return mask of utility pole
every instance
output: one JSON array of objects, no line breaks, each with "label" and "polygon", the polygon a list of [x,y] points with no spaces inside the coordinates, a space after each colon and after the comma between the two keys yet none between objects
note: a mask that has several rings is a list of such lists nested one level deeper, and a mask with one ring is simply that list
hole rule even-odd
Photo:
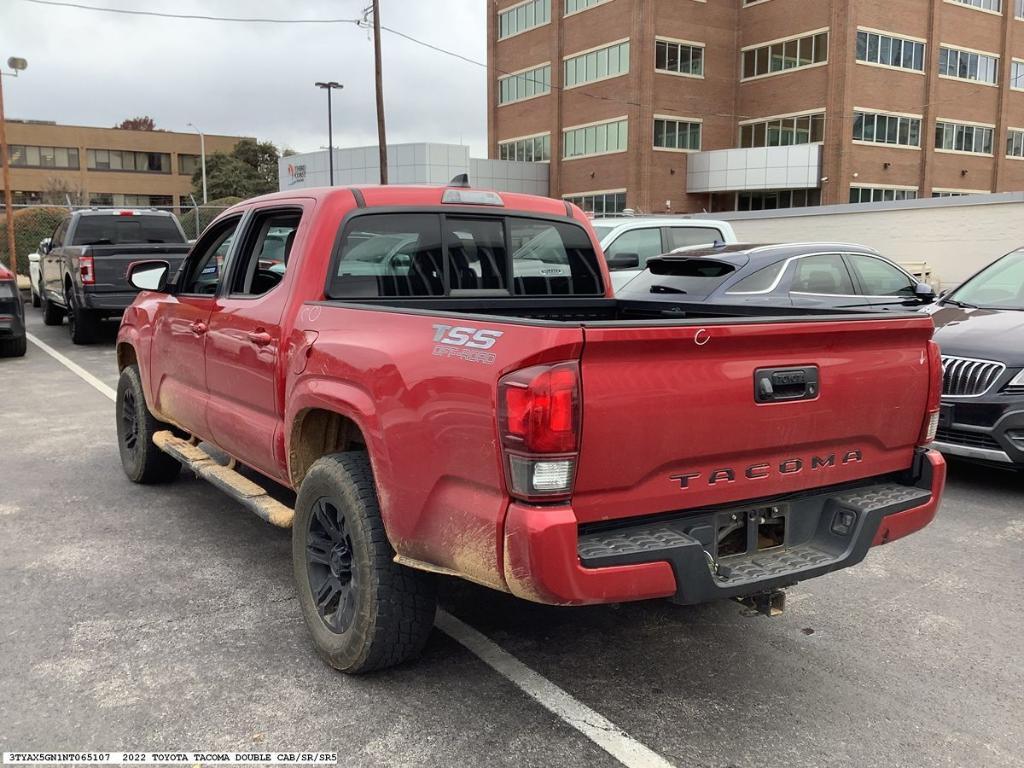
[{"label": "utility pole", "polygon": [[191,122],[187,126],[194,129],[199,135],[200,140],[201,170],[203,198],[204,205],[208,204],[207,187],[206,160],[205,143],[205,137],[202,131]]},{"label": "utility pole", "polygon": [[[9,266],[12,272],[17,276],[17,261],[15,229],[9,165],[10,161],[8,146],[6,138],[6,130],[3,100],[3,77],[8,75],[0,71],[0,156],[2,156],[2,173],[4,189],[4,199],[8,254],[10,262]],[[26,69],[27,63],[25,59],[12,57],[7,60],[7,65],[11,68],[13,76],[17,76],[18,72]]]},{"label": "utility pole", "polygon": [[380,166],[380,182],[383,186],[388,184],[387,146],[386,139],[385,121],[382,80],[381,45],[380,40],[381,36],[379,0],[372,0],[373,25],[375,64],[376,101]]}]

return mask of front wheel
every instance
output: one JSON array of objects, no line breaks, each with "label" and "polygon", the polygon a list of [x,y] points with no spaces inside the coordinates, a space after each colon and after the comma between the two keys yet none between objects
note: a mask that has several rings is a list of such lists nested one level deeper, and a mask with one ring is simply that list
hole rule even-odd
[{"label": "front wheel", "polygon": [[304,479],[297,498],[292,538],[293,567],[300,605],[318,654],[331,666],[346,673],[362,673],[395,665],[418,656],[431,632],[436,608],[436,587],[433,575],[397,565],[383,526],[370,462],[366,452],[348,452],[326,455],[315,462]]},{"label": "front wheel", "polygon": [[39,308],[41,305],[41,291],[39,290],[39,286],[37,286],[36,289],[31,291],[31,306],[34,308]]},{"label": "front wheel", "polygon": [[178,475],[182,466],[177,460],[163,452],[153,443],[153,435],[157,432],[171,427],[158,421],[149,410],[146,404],[138,367],[131,364],[122,371],[118,384],[116,398],[116,422],[119,451],[125,473],[132,482],[143,484],[152,484],[173,481]]},{"label": "front wheel", "polygon": [[43,321],[46,326],[58,326],[62,324],[64,313],[62,309],[51,300],[44,295],[41,300],[43,312]]}]

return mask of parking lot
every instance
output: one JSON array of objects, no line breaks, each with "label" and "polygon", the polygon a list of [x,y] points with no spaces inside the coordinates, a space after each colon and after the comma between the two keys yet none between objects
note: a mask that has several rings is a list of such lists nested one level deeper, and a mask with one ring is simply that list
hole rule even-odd
[{"label": "parking lot", "polygon": [[[2,459],[0,474],[0,745],[7,750],[336,749],[349,765],[618,765],[615,759],[581,734],[570,720],[549,712],[450,636],[436,629],[421,660],[383,673],[353,679],[329,670],[313,652],[293,591],[289,534],[260,521],[204,482],[185,476],[171,486],[134,486],[123,476],[117,455],[112,401],[78,374],[31,342],[27,357],[0,361]],[[784,616],[748,618],[734,602],[683,608],[660,602],[563,610],[530,604],[463,583],[444,583],[442,607],[667,761],[677,766],[1024,766],[1021,692],[1024,688],[1024,477],[955,463],[937,521],[919,535],[871,551],[863,564],[790,589]],[[65,328],[43,327],[37,311],[28,310],[29,332],[111,388],[117,384],[112,325],[95,347],[72,347]]]}]

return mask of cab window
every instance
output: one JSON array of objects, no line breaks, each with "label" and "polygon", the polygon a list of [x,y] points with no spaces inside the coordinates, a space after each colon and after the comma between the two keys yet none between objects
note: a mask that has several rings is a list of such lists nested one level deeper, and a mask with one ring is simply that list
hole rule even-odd
[{"label": "cab window", "polygon": [[193,295],[215,295],[221,282],[228,253],[241,217],[237,216],[216,224],[198,240],[185,264],[181,281],[177,293]]},{"label": "cab window", "polygon": [[606,257],[610,258],[623,254],[636,254],[639,258],[639,262],[641,269],[645,266],[648,259],[664,253],[661,236],[661,230],[657,226],[625,232],[613,241],[605,250]]},{"label": "cab window", "polygon": [[231,296],[259,296],[267,293],[281,283],[287,269],[302,214],[301,209],[289,208],[259,211],[255,213],[248,227],[244,243],[239,252],[238,267],[232,273]]}]

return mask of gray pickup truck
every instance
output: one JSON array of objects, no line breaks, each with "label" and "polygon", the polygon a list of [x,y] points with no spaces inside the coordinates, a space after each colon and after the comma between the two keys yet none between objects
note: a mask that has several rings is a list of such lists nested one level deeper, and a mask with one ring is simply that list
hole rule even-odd
[{"label": "gray pickup truck", "polygon": [[176,270],[189,250],[189,244],[179,223],[173,214],[155,210],[92,209],[73,212],[57,226],[49,244],[41,255],[41,298],[45,324],[59,326],[66,315],[72,341],[78,345],[95,341],[101,320],[108,317],[119,317],[135,298],[137,291],[126,279],[127,268],[132,262],[156,259],[169,262],[172,271]]}]

